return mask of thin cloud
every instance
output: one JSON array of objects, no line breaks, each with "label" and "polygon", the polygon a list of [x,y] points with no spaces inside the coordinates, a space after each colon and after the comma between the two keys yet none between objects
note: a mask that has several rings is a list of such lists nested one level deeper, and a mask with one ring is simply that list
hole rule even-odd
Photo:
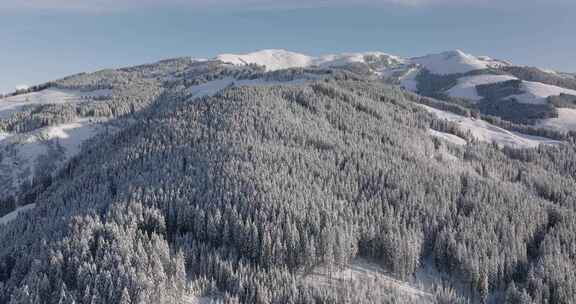
[{"label": "thin cloud", "polygon": [[[543,0],[511,0],[507,1],[495,0],[354,0],[294,0],[290,1],[280,0],[221,0],[217,1],[209,0],[74,0],[0,0],[0,10],[13,9],[27,10],[40,9],[77,10],[102,10],[107,11],[111,10],[153,7],[159,7],[182,6],[194,8],[213,8],[236,7],[252,8],[283,7],[287,8],[294,7],[326,6],[333,5],[390,5],[417,6],[450,5],[492,5],[504,2],[533,3],[544,3]],[[565,2],[571,0],[547,0],[546,3],[556,3]]]},{"label": "thin cloud", "polygon": [[37,11],[65,11],[91,13],[111,12],[153,9],[175,8],[196,9],[209,9],[220,10],[224,9],[245,10],[303,9],[308,8],[343,7],[365,6],[378,7],[402,7],[408,9],[414,9],[424,7],[456,7],[497,9],[502,8],[515,8],[519,6],[526,8],[532,6],[560,7],[564,4],[571,4],[572,0],[292,0],[288,1],[284,0],[0,0],[0,13]]}]

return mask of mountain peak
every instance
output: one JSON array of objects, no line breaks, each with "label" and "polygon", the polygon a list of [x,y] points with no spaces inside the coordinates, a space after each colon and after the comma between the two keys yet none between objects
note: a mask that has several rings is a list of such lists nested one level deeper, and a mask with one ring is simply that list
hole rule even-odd
[{"label": "mountain peak", "polygon": [[269,71],[297,67],[304,67],[309,66],[312,60],[310,56],[282,49],[264,49],[244,54],[224,54],[218,55],[215,59],[228,63],[239,65],[254,64],[264,65]]},{"label": "mountain peak", "polygon": [[497,60],[484,56],[479,56],[479,57],[466,53],[459,49],[447,51],[441,53],[431,54],[421,57],[412,58],[411,62],[422,66],[432,73],[441,75],[454,74],[460,74],[467,73],[474,70],[479,70],[494,67],[498,67],[506,64],[505,62]]}]

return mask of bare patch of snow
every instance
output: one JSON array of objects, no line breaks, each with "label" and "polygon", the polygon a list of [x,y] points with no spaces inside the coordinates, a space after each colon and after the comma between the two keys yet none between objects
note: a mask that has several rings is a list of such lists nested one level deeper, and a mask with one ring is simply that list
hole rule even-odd
[{"label": "bare patch of snow", "polygon": [[462,146],[467,144],[466,140],[462,139],[462,138],[455,135],[430,129],[428,131],[431,136],[439,138],[445,140],[454,144]]},{"label": "bare patch of snow", "polygon": [[562,131],[576,131],[576,109],[566,108],[557,108],[559,117],[555,118],[545,119],[540,121],[536,126],[554,129]]},{"label": "bare patch of snow", "polygon": [[107,89],[88,91],[73,90],[52,88],[48,88],[40,91],[12,96],[0,99],[0,118],[4,118],[9,116],[13,113],[18,111],[23,107],[27,105],[58,104],[80,102],[84,99],[112,96],[112,91]]},{"label": "bare patch of snow", "polygon": [[378,73],[392,66],[396,66],[405,63],[405,59],[381,52],[368,52],[354,53],[330,54],[314,57],[299,53],[292,52],[284,50],[271,49],[269,50],[262,50],[245,54],[224,54],[218,55],[215,59],[223,62],[237,65],[256,64],[265,66],[268,71],[271,71],[290,68],[315,66],[324,67],[338,67],[353,63],[365,63],[375,68],[376,72]]},{"label": "bare patch of snow", "polygon": [[276,49],[271,49],[267,50],[262,50],[246,54],[239,55],[237,54],[222,54],[217,56],[216,59],[226,63],[229,63],[237,65],[256,64],[266,66],[267,70],[271,71],[275,70],[299,67],[304,67],[309,66],[312,62],[312,58],[306,55],[289,51]]},{"label": "bare patch of snow", "polygon": [[213,300],[215,299],[208,297],[201,297],[195,296],[185,295],[182,300],[182,303],[185,304],[208,304],[213,303]]},{"label": "bare patch of snow", "polygon": [[576,96],[576,91],[555,86],[541,83],[537,82],[523,81],[522,80],[521,89],[524,93],[522,94],[509,96],[509,98],[515,98],[518,102],[530,104],[547,104],[547,97],[559,95],[562,93]]},{"label": "bare patch of snow", "polygon": [[465,73],[475,70],[485,69],[491,67],[496,67],[506,65],[506,63],[502,61],[492,59],[486,56],[478,57],[465,53],[460,50],[455,50],[436,54],[432,54],[421,57],[412,58],[411,62],[422,66],[432,73],[441,75]]},{"label": "bare patch of snow", "polygon": [[344,284],[350,284],[346,282],[372,283],[377,285],[374,286],[384,293],[388,290],[393,290],[420,303],[433,303],[433,295],[416,287],[407,282],[396,279],[389,275],[378,265],[361,258],[356,258],[350,265],[346,265],[342,267],[334,267],[330,268],[322,266],[314,268],[310,273],[304,275],[302,278],[305,283],[318,287],[327,288],[338,288]]},{"label": "bare patch of snow", "polygon": [[82,118],[70,123],[47,127],[23,134],[3,134],[0,138],[0,149],[2,156],[0,163],[0,197],[13,193],[22,183],[29,181],[34,177],[43,174],[52,174],[61,167],[63,163],[78,153],[83,142],[93,137],[105,128],[101,123],[104,119],[94,119]]},{"label": "bare patch of snow", "polygon": [[416,79],[417,75],[421,72],[419,68],[410,68],[406,73],[399,78],[401,86],[410,91],[415,92],[418,90],[418,83]]},{"label": "bare patch of snow", "polygon": [[456,122],[463,131],[469,132],[478,140],[490,143],[495,143],[499,145],[517,148],[531,148],[536,147],[541,144],[553,145],[562,143],[562,142],[543,137],[533,136],[511,131],[493,125],[483,120],[465,117],[452,113],[440,110],[424,105],[419,105],[428,111],[434,114],[441,119],[445,119],[449,121]]},{"label": "bare patch of snow", "polygon": [[459,79],[457,84],[446,92],[449,96],[470,99],[468,100],[478,101],[482,99],[482,97],[478,95],[477,91],[476,86],[481,85],[491,84],[517,79],[517,78],[512,76],[506,75],[479,75],[473,76],[463,77]]},{"label": "bare patch of snow", "polygon": [[16,219],[18,215],[19,214],[35,208],[35,204],[30,204],[25,206],[19,207],[15,210],[1,217],[0,218],[0,225],[4,225]]}]

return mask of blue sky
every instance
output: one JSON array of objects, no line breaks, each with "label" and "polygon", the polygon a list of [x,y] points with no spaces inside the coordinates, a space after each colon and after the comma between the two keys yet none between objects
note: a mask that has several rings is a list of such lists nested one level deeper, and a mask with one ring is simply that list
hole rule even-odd
[{"label": "blue sky", "polygon": [[475,55],[487,55],[520,64],[576,72],[576,12],[576,1],[568,0],[366,0],[351,1],[339,0],[276,1],[272,0],[221,0],[214,4],[208,0],[85,0],[0,0],[0,92],[12,91],[15,86],[22,84],[32,85],[79,72],[144,63],[177,56],[211,57],[222,52],[245,52],[265,48],[282,48],[314,55],[337,52],[378,50],[402,56],[412,56],[458,48]]}]

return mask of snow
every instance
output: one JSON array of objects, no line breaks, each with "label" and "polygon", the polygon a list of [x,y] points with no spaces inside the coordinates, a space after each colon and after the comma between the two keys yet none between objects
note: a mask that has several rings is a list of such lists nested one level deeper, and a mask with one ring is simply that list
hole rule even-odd
[{"label": "snow", "polygon": [[537,124],[538,127],[542,127],[554,129],[562,131],[576,131],[576,109],[566,108],[557,108],[559,116],[556,118],[545,119],[541,121]]},{"label": "snow", "polygon": [[[515,98],[519,103],[534,104],[546,104],[548,96],[554,96],[559,95],[562,93],[576,96],[576,91],[555,86],[536,82],[522,81],[520,87],[522,94],[512,95],[506,98]],[[515,80],[518,78],[507,75],[478,75],[476,76],[469,76],[460,78],[457,84],[446,92],[450,96],[464,98],[474,101],[478,101],[482,99],[482,97],[478,95],[476,86],[481,85],[497,83],[511,80]]]},{"label": "snow", "polygon": [[266,66],[267,70],[271,71],[275,70],[299,67],[305,67],[311,65],[312,61],[311,57],[303,54],[277,49],[270,49],[268,50],[262,50],[246,54],[239,55],[237,54],[222,54],[217,56],[216,59],[226,63],[230,63],[236,65],[257,64]]},{"label": "snow", "polygon": [[517,148],[531,148],[536,147],[541,144],[549,144],[547,145],[561,144],[562,142],[542,137],[528,135],[510,131],[493,125],[485,121],[477,119],[462,116],[423,105],[419,105],[428,111],[434,114],[441,119],[445,119],[449,121],[456,122],[463,131],[471,133],[478,140],[490,143],[494,142],[499,145]]},{"label": "snow", "polygon": [[522,80],[521,89],[524,93],[522,94],[509,96],[509,98],[516,98],[518,102],[530,104],[546,104],[548,96],[556,96],[562,93],[576,96],[576,91],[555,86],[541,83],[537,82],[523,81]]},{"label": "snow", "polygon": [[466,140],[462,138],[455,135],[430,129],[428,131],[431,136],[439,138],[445,140],[454,144],[462,146],[467,144]]},{"label": "snow", "polygon": [[[51,174],[62,166],[64,162],[80,152],[82,143],[102,131],[105,127],[101,125],[102,119],[94,119],[82,118],[70,123],[47,127],[23,134],[0,134],[0,150],[3,156],[0,162],[0,197],[10,194],[22,183],[30,180],[39,173]],[[36,172],[41,165],[43,171],[48,170],[48,172]],[[46,163],[46,157],[51,160]]]},{"label": "snow", "polygon": [[476,76],[471,76],[463,77],[459,79],[457,84],[446,92],[449,96],[470,99],[468,100],[478,101],[482,99],[482,97],[478,95],[477,91],[476,86],[481,85],[491,84],[518,79],[512,76],[506,75],[478,75]]},{"label": "snow", "polygon": [[25,206],[19,207],[15,210],[1,217],[0,218],[0,226],[8,223],[16,219],[18,215],[19,214],[35,208],[35,204],[30,204]]},{"label": "snow", "polygon": [[405,89],[410,91],[415,92],[418,90],[418,83],[416,79],[417,75],[421,72],[419,68],[410,68],[404,75],[400,77],[400,85],[405,88]]},{"label": "snow", "polygon": [[309,67],[313,66],[324,67],[338,67],[353,63],[366,63],[371,65],[377,67],[377,70],[383,70],[392,66],[396,66],[405,62],[402,58],[381,52],[344,53],[340,54],[330,54],[314,57],[299,53],[291,52],[286,50],[270,49],[268,50],[262,50],[245,54],[226,54],[218,55],[215,59],[223,62],[237,65],[256,64],[265,66],[268,71],[300,67]]},{"label": "snow", "polygon": [[225,89],[233,87],[265,86],[286,85],[284,86],[297,85],[304,84],[308,79],[297,79],[290,81],[268,81],[261,79],[255,79],[237,80],[231,77],[215,80],[191,87],[193,93],[193,97],[196,98],[207,96],[212,96]]},{"label": "snow", "polygon": [[214,303],[214,299],[209,297],[201,297],[188,295],[184,295],[186,296],[183,296],[182,303],[187,304],[207,304]]},{"label": "snow", "polygon": [[490,57],[477,57],[465,53],[460,50],[455,50],[436,54],[432,54],[421,57],[412,58],[410,61],[413,63],[418,64],[425,68],[430,72],[434,74],[446,75],[449,74],[466,73],[471,71],[506,65],[507,63],[489,58]]},{"label": "snow", "polygon": [[405,63],[405,60],[399,57],[381,52],[363,52],[359,53],[351,53],[335,54],[323,55],[313,59],[313,64],[322,67],[333,67],[344,66],[353,63],[364,63],[379,67],[379,69],[385,69]]},{"label": "snow", "polygon": [[385,293],[388,290],[392,289],[405,296],[420,303],[433,303],[433,295],[414,286],[410,283],[398,280],[387,274],[379,265],[361,258],[353,259],[352,264],[341,267],[334,266],[332,269],[324,266],[315,267],[311,272],[306,274],[302,277],[304,282],[318,287],[329,288],[339,288],[342,283],[346,284],[346,281],[365,282],[369,284],[378,284],[374,287],[383,287],[378,289]]},{"label": "snow", "polygon": [[94,98],[98,97],[111,96],[112,94],[111,90],[104,89],[102,90],[86,91],[49,88],[40,91],[12,96],[0,99],[0,118],[5,118],[18,111],[23,107],[27,105],[58,104],[80,102],[86,98]]}]

